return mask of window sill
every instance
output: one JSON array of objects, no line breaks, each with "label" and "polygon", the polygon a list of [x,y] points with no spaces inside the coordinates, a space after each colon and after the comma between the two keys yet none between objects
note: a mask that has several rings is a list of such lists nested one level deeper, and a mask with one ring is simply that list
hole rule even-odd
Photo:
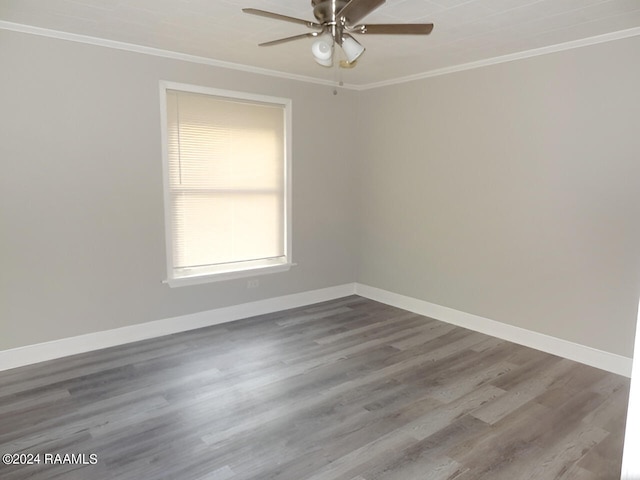
[{"label": "window sill", "polygon": [[198,274],[167,279],[162,282],[168,284],[171,288],[209,283],[251,277],[262,275],[283,272],[287,271],[296,264],[292,263],[280,263],[282,264],[256,266],[240,270],[227,271],[223,272]]}]

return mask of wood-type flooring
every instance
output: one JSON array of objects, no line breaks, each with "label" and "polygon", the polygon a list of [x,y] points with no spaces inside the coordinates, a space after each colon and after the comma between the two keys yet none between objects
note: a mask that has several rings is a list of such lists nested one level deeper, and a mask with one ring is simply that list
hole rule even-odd
[{"label": "wood-type flooring", "polygon": [[627,378],[355,296],[0,372],[0,454],[25,454],[11,458],[21,462],[40,455],[38,464],[0,466],[2,480],[30,479],[318,480],[615,480],[619,479],[629,383]]}]

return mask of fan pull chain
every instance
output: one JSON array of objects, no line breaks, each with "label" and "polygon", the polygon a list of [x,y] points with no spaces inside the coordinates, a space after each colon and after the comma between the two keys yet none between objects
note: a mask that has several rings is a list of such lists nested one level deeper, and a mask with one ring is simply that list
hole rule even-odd
[{"label": "fan pull chain", "polygon": [[[341,87],[344,85],[343,80],[343,72],[341,67],[340,66],[340,61],[336,61],[338,62],[334,62],[334,83],[338,85],[337,86]],[[336,86],[335,88],[334,86],[333,93],[334,96],[338,94],[338,90]]]}]

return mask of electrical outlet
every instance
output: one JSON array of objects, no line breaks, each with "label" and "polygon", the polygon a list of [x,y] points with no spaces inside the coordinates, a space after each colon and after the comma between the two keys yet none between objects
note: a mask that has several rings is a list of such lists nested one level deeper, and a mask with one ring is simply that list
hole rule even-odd
[{"label": "electrical outlet", "polygon": [[250,289],[259,287],[259,283],[260,285],[259,279],[252,279],[247,281],[247,288]]}]

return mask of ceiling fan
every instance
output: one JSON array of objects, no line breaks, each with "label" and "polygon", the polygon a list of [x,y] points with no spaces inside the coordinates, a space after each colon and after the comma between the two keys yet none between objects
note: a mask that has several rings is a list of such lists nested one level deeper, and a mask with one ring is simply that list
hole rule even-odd
[{"label": "ceiling fan", "polygon": [[339,62],[341,67],[350,68],[354,66],[357,59],[361,56],[365,49],[351,34],[428,35],[433,29],[433,23],[421,24],[359,24],[358,22],[377,8],[384,4],[386,0],[311,0],[314,15],[317,21],[311,21],[253,8],[244,8],[243,12],[250,14],[304,25],[315,31],[262,43],[258,46],[270,46],[305,38],[317,38],[312,47],[312,53],[316,62],[323,66],[329,67],[333,66],[333,59],[334,45],[340,45],[347,60]]}]

